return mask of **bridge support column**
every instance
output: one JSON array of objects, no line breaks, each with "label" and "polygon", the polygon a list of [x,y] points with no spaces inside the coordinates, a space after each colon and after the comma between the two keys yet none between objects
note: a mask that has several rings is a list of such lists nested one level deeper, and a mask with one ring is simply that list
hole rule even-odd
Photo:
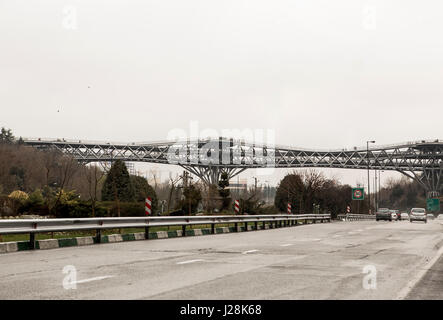
[{"label": "bridge support column", "polygon": [[228,177],[228,181],[234,177],[247,169],[248,168],[236,168],[217,166],[209,165],[201,166],[203,165],[198,166],[186,165],[181,165],[181,167],[200,178],[206,185],[218,185],[222,173],[227,173]]}]

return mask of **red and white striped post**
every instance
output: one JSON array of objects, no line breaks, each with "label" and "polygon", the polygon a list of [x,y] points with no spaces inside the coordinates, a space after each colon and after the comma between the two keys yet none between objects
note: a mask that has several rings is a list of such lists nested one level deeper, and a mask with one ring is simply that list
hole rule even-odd
[{"label": "red and white striped post", "polygon": [[234,208],[235,214],[239,214],[240,210],[240,207],[239,200],[235,200],[234,203]]},{"label": "red and white striped post", "polygon": [[291,204],[289,202],[287,205],[287,212],[288,214],[292,214]]},{"label": "red and white striped post", "polygon": [[147,197],[145,203],[145,214],[147,215],[151,215],[152,211],[152,199],[149,197]]}]

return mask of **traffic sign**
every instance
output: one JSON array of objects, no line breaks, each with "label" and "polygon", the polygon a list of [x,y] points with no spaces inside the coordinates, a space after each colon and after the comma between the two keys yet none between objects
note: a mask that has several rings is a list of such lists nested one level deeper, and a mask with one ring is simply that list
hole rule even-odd
[{"label": "traffic sign", "polygon": [[352,199],[355,200],[364,200],[364,188],[352,188]]},{"label": "traffic sign", "polygon": [[240,205],[239,200],[235,200],[234,202],[234,206],[235,214],[239,214],[240,210]]},{"label": "traffic sign", "polygon": [[151,215],[152,211],[152,199],[149,197],[147,197],[145,201],[145,215]]},{"label": "traffic sign", "polygon": [[427,211],[432,212],[439,212],[440,210],[440,202],[439,198],[428,198],[427,201]]}]

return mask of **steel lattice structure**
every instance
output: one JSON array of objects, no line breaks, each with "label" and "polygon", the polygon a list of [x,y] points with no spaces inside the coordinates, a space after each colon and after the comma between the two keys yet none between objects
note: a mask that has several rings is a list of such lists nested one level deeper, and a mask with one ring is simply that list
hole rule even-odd
[{"label": "steel lattice structure", "polygon": [[229,179],[249,168],[264,168],[268,167],[283,168],[305,168],[309,167],[326,168],[365,169],[390,170],[398,171],[417,181],[433,196],[438,196],[442,189],[443,153],[443,140],[425,140],[365,148],[360,148],[333,150],[315,150],[253,143],[220,137],[196,140],[143,143],[119,143],[56,139],[24,139],[24,144],[43,149],[56,149],[84,163],[95,162],[111,162],[118,159],[131,162],[143,162],[178,165],[196,175],[209,184],[217,183],[222,172],[226,172]]}]

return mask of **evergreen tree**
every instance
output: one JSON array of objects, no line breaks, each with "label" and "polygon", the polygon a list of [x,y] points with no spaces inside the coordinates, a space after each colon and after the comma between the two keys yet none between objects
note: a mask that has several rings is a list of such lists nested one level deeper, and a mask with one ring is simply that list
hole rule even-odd
[{"label": "evergreen tree", "polygon": [[222,209],[228,208],[231,200],[230,195],[230,190],[226,188],[229,186],[229,182],[228,175],[226,172],[222,172],[220,180],[218,184],[219,188],[219,194],[223,199],[223,204]]},{"label": "evergreen tree", "polygon": [[135,201],[140,201],[144,202],[147,197],[150,197],[152,202],[152,213],[154,214],[157,212],[158,208],[158,198],[155,191],[153,187],[149,185],[146,179],[140,176],[131,175],[130,178],[135,190]]},{"label": "evergreen tree", "polygon": [[281,181],[277,188],[274,202],[275,206],[282,212],[286,212],[288,202],[292,204],[292,213],[298,213],[303,210],[303,204],[305,197],[305,188],[302,176],[296,173],[292,173],[286,175]]},{"label": "evergreen tree", "polygon": [[10,143],[14,142],[14,138],[15,139],[12,133],[11,129],[7,129],[3,127],[2,127],[0,131],[0,142]]},{"label": "evergreen tree", "polygon": [[184,198],[180,203],[181,208],[186,214],[186,215],[190,213],[195,213],[197,209],[199,203],[202,199],[201,191],[198,188],[191,184],[188,187],[184,188],[183,193]]},{"label": "evergreen tree", "polygon": [[134,187],[131,181],[128,171],[124,162],[120,160],[116,160],[112,165],[107,175],[103,185],[102,192],[102,199],[103,201],[130,202],[134,201],[135,197],[135,192]]}]

